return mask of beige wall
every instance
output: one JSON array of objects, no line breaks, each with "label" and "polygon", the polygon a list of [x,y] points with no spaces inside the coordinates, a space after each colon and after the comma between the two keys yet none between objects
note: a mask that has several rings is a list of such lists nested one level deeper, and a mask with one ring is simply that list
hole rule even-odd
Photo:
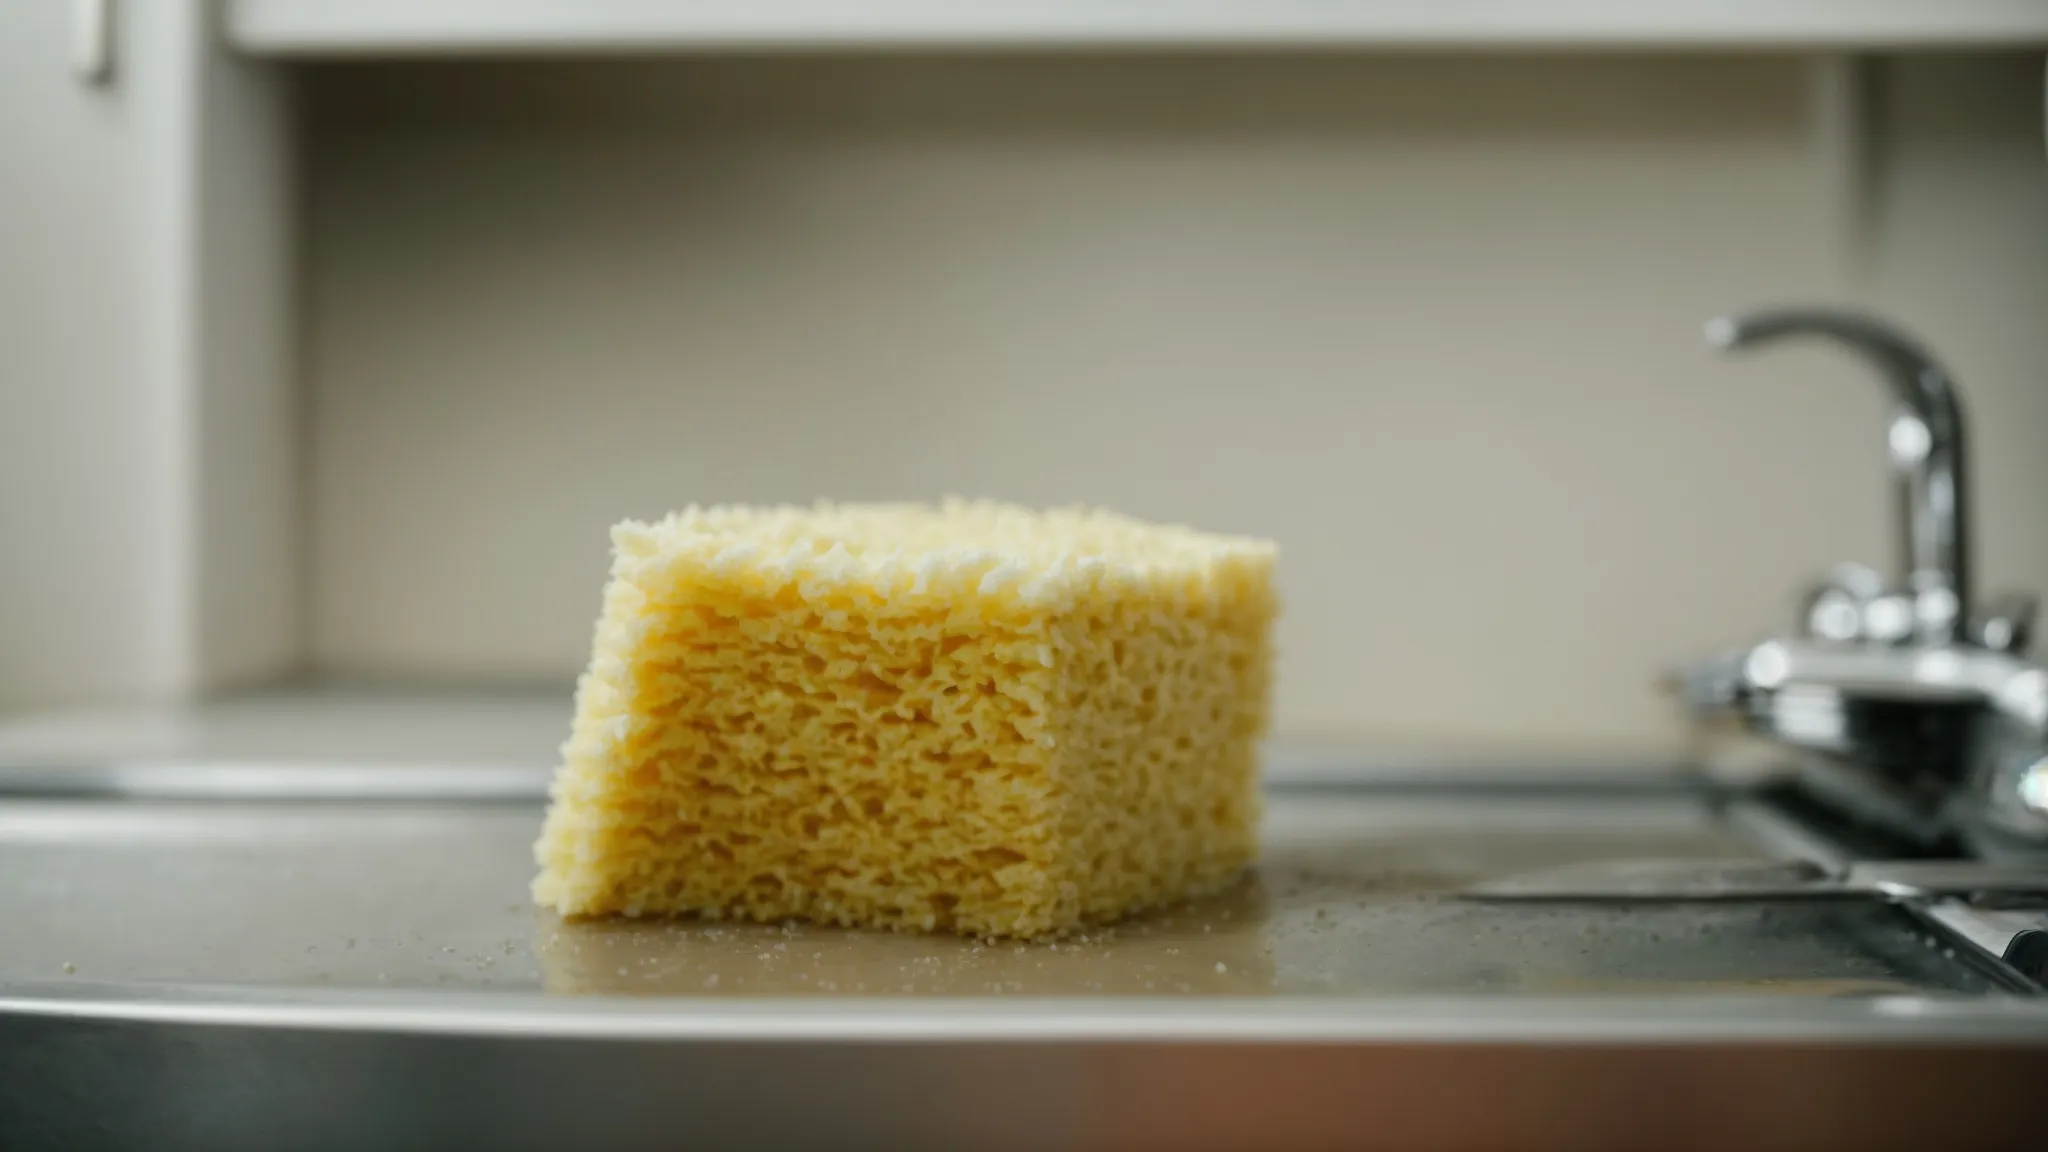
[{"label": "beige wall", "polygon": [[[1778,58],[997,58],[338,69],[315,75],[304,241],[311,659],[324,670],[406,676],[564,676],[581,664],[605,566],[605,526],[693,501],[996,495],[1029,502],[1086,501],[1281,541],[1286,599],[1279,723],[1283,732],[1482,748],[1669,747],[1682,729],[1652,679],[1671,662],[1784,625],[1793,583],[1834,559],[1887,557],[1877,391],[1844,362],[1806,350],[1723,364],[1700,347],[1699,323],[1719,309],[1778,300],[1862,296],[1896,308],[1949,355],[1975,402],[1986,577],[2048,589],[2048,453],[2048,237],[2037,59],[1944,61],[1883,70],[1872,183],[1847,183],[1805,60]],[[1870,250],[1844,245],[1858,190],[1869,192]]]}]

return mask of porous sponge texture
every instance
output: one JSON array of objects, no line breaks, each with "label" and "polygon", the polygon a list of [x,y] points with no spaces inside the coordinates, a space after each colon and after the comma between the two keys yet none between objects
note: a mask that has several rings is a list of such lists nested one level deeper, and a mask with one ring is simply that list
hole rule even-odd
[{"label": "porous sponge texture", "polygon": [[687,913],[1028,937],[1053,934],[1222,886],[1254,858],[1259,811],[1257,746],[1269,719],[1274,548],[1270,543],[1147,524],[1096,510],[1036,512],[1007,505],[950,501],[944,504],[701,509],[615,528],[613,570],[537,854],[536,900],[568,915]]}]

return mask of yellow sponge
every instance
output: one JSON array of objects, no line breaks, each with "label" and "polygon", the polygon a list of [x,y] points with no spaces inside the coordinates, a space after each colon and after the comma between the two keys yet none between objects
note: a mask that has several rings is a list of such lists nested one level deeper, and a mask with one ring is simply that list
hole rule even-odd
[{"label": "yellow sponge", "polygon": [[1150,525],[1095,510],[1033,512],[1004,504],[701,509],[613,529],[614,565],[537,854],[536,900],[569,915],[686,913],[1027,937],[1060,932],[1223,885],[1255,856],[1258,812],[1257,743],[1268,722],[1273,545]]}]

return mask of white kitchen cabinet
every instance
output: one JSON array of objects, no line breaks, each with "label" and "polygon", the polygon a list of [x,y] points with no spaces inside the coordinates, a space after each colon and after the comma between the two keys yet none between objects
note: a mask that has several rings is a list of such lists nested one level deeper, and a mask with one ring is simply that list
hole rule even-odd
[{"label": "white kitchen cabinet", "polygon": [[0,7],[0,400],[0,703],[15,709],[70,700],[181,697],[215,685],[274,676],[294,663],[296,611],[292,409],[289,122],[277,70],[222,52],[207,7],[184,1],[118,4],[30,0]]},{"label": "white kitchen cabinet", "polygon": [[934,496],[949,488],[1039,502],[1083,499],[1280,538],[1287,581],[1279,717],[1285,733],[1493,747],[1677,747],[1684,734],[1653,680],[1665,663],[1777,624],[1791,582],[1833,559],[1885,554],[1876,395],[1843,364],[1793,355],[1751,368],[1718,363],[1697,346],[1697,323],[1716,310],[1783,297],[1847,299],[1893,310],[1953,360],[1977,410],[1986,582],[2048,588],[2048,540],[2031,503],[2048,470],[2031,446],[2048,427],[2048,222],[2039,117],[2048,8],[2032,2],[1771,4],[772,4],[116,0],[105,82],[73,71],[75,4],[33,0],[1,7],[0,345],[0,711],[72,702],[175,701],[314,671],[384,681],[566,681],[583,655],[610,521],[700,499]]}]

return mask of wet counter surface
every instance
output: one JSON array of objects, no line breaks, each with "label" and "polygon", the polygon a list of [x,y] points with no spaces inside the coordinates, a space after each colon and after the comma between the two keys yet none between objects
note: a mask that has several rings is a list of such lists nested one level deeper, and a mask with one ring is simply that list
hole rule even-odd
[{"label": "wet counter surface", "polygon": [[1270,799],[1262,863],[1228,892],[1063,941],[1022,944],[782,925],[662,921],[565,922],[527,899],[540,808],[529,804],[169,803],[36,799],[0,801],[0,983],[375,988],[625,997],[879,997],[1306,996],[1739,992],[1820,995],[1986,992],[1986,981],[1902,913],[1879,905],[1499,906],[1456,901],[1458,886],[1515,871],[1602,858],[1759,855],[1693,795],[1509,797],[1282,792]]}]

